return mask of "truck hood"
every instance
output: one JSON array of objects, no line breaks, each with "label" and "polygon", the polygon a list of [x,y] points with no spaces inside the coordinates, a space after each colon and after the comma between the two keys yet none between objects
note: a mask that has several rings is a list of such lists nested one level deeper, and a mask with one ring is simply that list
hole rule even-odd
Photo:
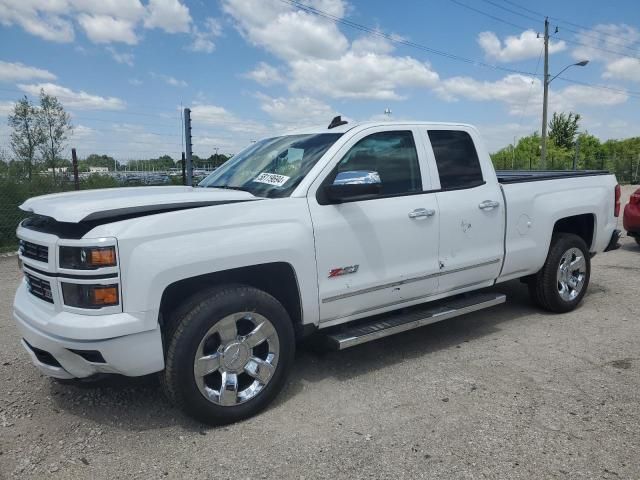
[{"label": "truck hood", "polygon": [[196,188],[184,186],[162,186],[158,187],[132,187],[91,190],[51,194],[28,199],[19,207],[24,211],[52,218],[60,222],[76,223],[81,222],[101,222],[127,218],[184,209],[246,201],[259,200],[248,192],[213,188]]}]

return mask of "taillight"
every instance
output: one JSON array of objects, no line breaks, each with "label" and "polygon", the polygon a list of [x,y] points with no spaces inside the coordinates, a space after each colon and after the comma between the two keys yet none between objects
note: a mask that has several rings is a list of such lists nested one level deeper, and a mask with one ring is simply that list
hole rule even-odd
[{"label": "taillight", "polygon": [[615,217],[619,217],[620,211],[620,207],[621,189],[619,184],[617,184],[615,188],[615,198],[614,211],[614,215]]}]

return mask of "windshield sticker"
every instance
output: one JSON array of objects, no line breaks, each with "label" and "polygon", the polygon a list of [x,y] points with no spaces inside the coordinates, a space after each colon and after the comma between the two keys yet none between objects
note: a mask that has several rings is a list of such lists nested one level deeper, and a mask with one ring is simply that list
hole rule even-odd
[{"label": "windshield sticker", "polygon": [[252,181],[254,182],[272,185],[280,187],[284,185],[290,178],[290,177],[283,175],[271,173],[264,172],[259,175]]}]

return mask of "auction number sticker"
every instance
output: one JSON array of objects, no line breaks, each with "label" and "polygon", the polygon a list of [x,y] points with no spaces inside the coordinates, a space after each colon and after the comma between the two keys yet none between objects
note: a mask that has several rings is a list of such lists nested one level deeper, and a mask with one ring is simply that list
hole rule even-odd
[{"label": "auction number sticker", "polygon": [[261,183],[266,184],[277,186],[279,187],[284,185],[290,178],[290,177],[283,175],[263,172],[254,179],[253,182]]}]

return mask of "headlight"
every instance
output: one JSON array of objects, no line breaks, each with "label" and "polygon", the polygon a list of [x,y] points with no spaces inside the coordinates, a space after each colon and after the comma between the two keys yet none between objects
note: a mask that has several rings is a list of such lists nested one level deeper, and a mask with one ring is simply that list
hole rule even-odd
[{"label": "headlight", "polygon": [[95,285],[64,283],[63,281],[62,286],[63,297],[65,305],[80,308],[95,309],[110,306],[118,305],[119,301],[118,289],[118,285]]},{"label": "headlight", "polygon": [[61,268],[85,270],[97,269],[103,267],[109,267],[117,265],[115,246],[101,247],[79,247],[61,246],[59,251],[60,255],[59,263]]}]

